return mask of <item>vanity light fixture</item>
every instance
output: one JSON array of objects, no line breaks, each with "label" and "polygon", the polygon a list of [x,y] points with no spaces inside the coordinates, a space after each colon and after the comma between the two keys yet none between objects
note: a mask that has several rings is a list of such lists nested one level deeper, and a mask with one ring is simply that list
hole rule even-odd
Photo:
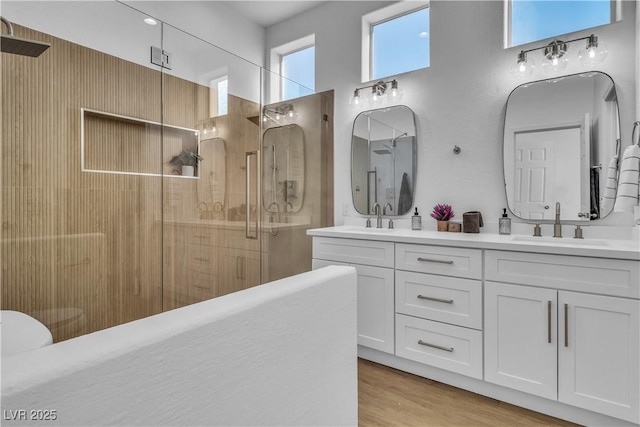
[{"label": "vanity light fixture", "polygon": [[215,116],[207,119],[198,122],[196,126],[198,130],[198,134],[200,135],[202,139],[209,139],[214,138],[217,131],[216,122]]},{"label": "vanity light fixture", "polygon": [[276,121],[276,122],[282,119],[282,118],[293,119],[297,116],[297,114],[292,104],[285,104],[270,108],[264,108],[262,119],[263,123],[265,123],[269,120]]},{"label": "vanity light fixture", "polygon": [[[399,88],[397,80],[393,79],[386,82],[382,80],[366,86],[356,88],[352,96],[349,101],[350,105],[358,106],[367,102],[373,104],[377,104],[381,102],[385,99],[392,102],[401,100],[403,93]],[[371,93],[367,96],[363,89],[371,88]]]},{"label": "vanity light fixture", "polygon": [[587,40],[586,45],[579,52],[578,57],[584,67],[592,67],[603,62],[607,55],[608,51],[603,43],[598,41],[598,37],[593,34],[589,36],[575,39],[567,41],[555,40],[548,44],[548,45],[526,50],[521,50],[518,54],[517,61],[511,68],[511,73],[516,77],[530,75],[535,67],[535,63],[532,58],[528,58],[527,53],[538,50],[543,50],[543,55],[544,59],[542,65],[543,70],[548,73],[556,73],[562,71],[567,65],[569,60],[567,56],[568,47],[569,43],[582,40]]}]

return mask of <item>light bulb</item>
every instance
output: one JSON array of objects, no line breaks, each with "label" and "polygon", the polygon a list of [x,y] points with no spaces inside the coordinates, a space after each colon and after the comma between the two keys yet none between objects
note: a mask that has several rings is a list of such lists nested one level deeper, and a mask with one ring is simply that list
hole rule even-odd
[{"label": "light bulb", "polygon": [[401,99],[403,95],[403,91],[398,87],[398,83],[396,79],[391,82],[391,89],[388,93],[387,96],[388,100],[392,102],[396,102],[400,100]]},{"label": "light bulb", "polygon": [[531,58],[527,58],[526,52],[522,51],[518,54],[517,62],[512,65],[511,70],[511,74],[515,77],[524,77],[532,74],[533,70],[535,67],[535,61]]},{"label": "light bulb", "polygon": [[543,72],[555,74],[564,70],[568,63],[568,59],[565,54],[567,50],[567,44],[557,40],[548,45],[545,49],[544,53],[545,59],[542,64]]},{"label": "light bulb", "polygon": [[359,93],[359,89],[355,89],[352,97],[349,99],[349,103],[354,106],[359,106],[362,101]]},{"label": "light bulb", "polygon": [[263,115],[262,120],[265,124],[267,121],[267,116],[265,115]]},{"label": "light bulb", "polygon": [[598,65],[602,63],[606,57],[608,53],[606,46],[601,42],[600,42],[596,36],[592,34],[588,39],[586,46],[580,49],[578,57],[582,65],[586,67],[593,67]]},{"label": "light bulb", "polygon": [[289,118],[293,118],[294,116],[294,112],[292,108],[291,110],[289,110],[288,114],[287,114]]},{"label": "light bulb", "polygon": [[280,120],[281,117],[279,113],[277,113],[275,117],[276,120]]}]

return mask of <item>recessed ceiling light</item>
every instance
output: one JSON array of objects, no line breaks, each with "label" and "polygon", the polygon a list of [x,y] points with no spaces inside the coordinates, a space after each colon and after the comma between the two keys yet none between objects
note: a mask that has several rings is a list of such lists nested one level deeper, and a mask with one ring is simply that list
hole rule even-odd
[{"label": "recessed ceiling light", "polygon": [[419,33],[418,36],[422,38],[425,38],[429,36],[429,33],[427,31],[423,31]]},{"label": "recessed ceiling light", "polygon": [[156,25],[157,23],[157,21],[155,19],[148,17],[144,19],[144,22],[149,25]]}]

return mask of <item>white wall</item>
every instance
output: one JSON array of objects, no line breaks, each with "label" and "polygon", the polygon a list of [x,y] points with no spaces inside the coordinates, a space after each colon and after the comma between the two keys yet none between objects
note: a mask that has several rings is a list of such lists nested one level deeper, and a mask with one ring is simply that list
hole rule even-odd
[{"label": "white wall", "polygon": [[[160,69],[150,63],[150,46],[162,47],[173,55],[172,69],[165,72],[185,79],[208,86],[209,81],[225,72],[229,74],[229,93],[260,103],[261,83],[260,68],[263,64],[264,28],[242,16],[225,2],[209,1],[127,1],[125,5],[113,0],[65,1],[23,1],[3,0],[1,6],[2,16],[15,23],[148,67]],[[171,25],[162,31],[162,25],[149,26],[142,21],[145,16],[152,16]]]},{"label": "white wall", "polygon": [[[2,393],[3,425],[124,426],[178,426],[251,425],[268,426],[357,425],[357,392],[356,271],[351,267],[328,267],[167,312],[2,359]],[[19,410],[56,410],[56,420],[31,419],[31,412],[25,412],[26,421],[10,418],[19,416]]]},{"label": "white wall", "polygon": [[[241,15],[234,9],[221,1],[123,1],[128,7],[113,0],[50,1],[3,0],[0,6],[1,15],[11,21],[106,53],[110,53],[125,59],[138,58],[137,48],[143,29],[154,32],[154,36],[159,40],[161,27],[142,25],[140,12],[152,16],[222,48],[258,65],[263,66],[264,28]],[[149,54],[145,49],[142,64],[148,64]]]},{"label": "white wall", "polygon": [[[431,68],[396,76],[405,93],[401,103],[413,109],[416,114],[418,133],[418,172],[416,188],[416,204],[425,217],[436,203],[452,203],[458,221],[466,210],[481,210],[486,222],[493,221],[496,233],[498,217],[506,203],[502,170],[502,136],[506,101],[510,91],[525,81],[511,77],[510,66],[516,59],[518,49],[542,46],[543,42],[510,49],[503,49],[503,1],[455,1],[431,0]],[[267,54],[271,48],[313,32],[316,38],[316,90],[335,88],[335,182],[349,182],[350,145],[353,120],[359,112],[348,105],[349,97],[360,83],[361,15],[385,6],[390,2],[363,1],[359,2],[329,2],[291,19],[267,28]],[[623,22],[597,28],[593,31],[609,48],[608,59],[599,69],[612,77],[617,86],[621,115],[622,138],[629,145],[635,109],[635,2],[623,1]],[[335,208],[336,224],[344,223],[343,204],[349,204],[353,213],[350,189],[347,185],[335,187]],[[599,224],[630,224],[631,218],[611,216]],[[581,71],[579,61],[575,60],[566,68],[566,75]],[[582,45],[578,42],[569,45],[574,56]],[[530,80],[547,78],[539,69]],[[460,155],[452,154],[454,144],[463,148]],[[590,31],[573,33],[571,38],[587,36]],[[427,220],[423,228],[436,227]]]}]

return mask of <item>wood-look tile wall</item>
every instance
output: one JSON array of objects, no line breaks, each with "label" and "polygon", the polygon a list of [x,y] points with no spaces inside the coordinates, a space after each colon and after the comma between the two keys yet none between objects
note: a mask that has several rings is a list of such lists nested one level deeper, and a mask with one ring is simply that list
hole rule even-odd
[{"label": "wood-look tile wall", "polygon": [[[2,95],[2,244],[0,248],[2,291],[1,308],[33,314],[51,328],[57,341],[150,315],[162,311],[162,239],[160,222],[163,210],[179,219],[196,215],[195,180],[171,178],[160,177],[81,172],[80,159],[80,108],[85,108],[160,122],[163,91],[165,100],[164,120],[167,124],[191,128],[208,113],[208,88],[20,26],[15,26],[16,36],[49,42],[52,46],[38,59],[2,53],[1,63]],[[168,134],[162,139],[159,131],[94,119],[86,129],[101,140],[87,159],[105,169],[157,171],[180,150],[179,141]],[[57,324],[61,308],[67,317],[77,314],[85,317],[84,327],[79,330]],[[257,115],[259,107],[254,103],[238,100],[229,104]],[[257,126],[252,124],[254,134],[243,133],[243,138],[259,138]],[[134,150],[128,143],[145,139]],[[232,184],[231,193],[241,190],[238,184]],[[246,121],[247,114],[236,120]]]}]

